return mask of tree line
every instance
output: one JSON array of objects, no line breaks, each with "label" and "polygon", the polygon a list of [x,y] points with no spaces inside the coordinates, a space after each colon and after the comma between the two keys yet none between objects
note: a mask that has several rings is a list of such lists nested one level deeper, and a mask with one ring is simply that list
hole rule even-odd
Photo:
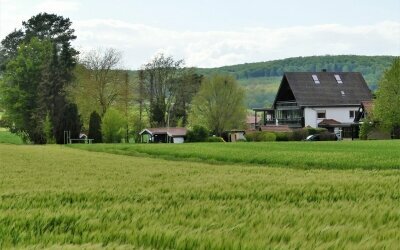
[{"label": "tree line", "polygon": [[134,73],[123,69],[121,63],[122,53],[114,48],[94,50],[81,54],[71,46],[71,42],[77,38],[69,18],[47,13],[41,13],[22,23],[22,29],[16,29],[1,41],[0,56],[0,103],[3,110],[2,124],[23,135],[35,144],[65,143],[65,131],[70,131],[72,138],[80,138],[80,132],[87,132],[89,137],[98,142],[119,142],[123,139],[128,141],[137,137],[138,132],[145,127],[188,126],[202,125],[215,134],[221,134],[224,129],[243,127],[245,113],[244,100],[244,91],[238,85],[235,79],[226,75],[205,77],[192,68],[184,68],[184,60],[176,60],[169,56],[159,54]]},{"label": "tree line", "polygon": [[272,61],[242,64],[222,67],[218,68],[203,69],[199,69],[199,72],[205,75],[219,73],[225,73],[233,75],[237,80],[265,77],[281,77],[284,72],[315,72],[322,71],[322,69],[332,72],[361,72],[367,80],[369,85],[372,90],[376,90],[378,83],[381,78],[383,73],[392,63],[394,56],[369,56],[343,55],[332,56],[328,55],[325,56],[298,57]]}]

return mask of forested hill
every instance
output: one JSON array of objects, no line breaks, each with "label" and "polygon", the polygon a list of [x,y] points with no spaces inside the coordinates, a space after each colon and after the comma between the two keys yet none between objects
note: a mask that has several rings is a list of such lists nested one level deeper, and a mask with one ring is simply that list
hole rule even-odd
[{"label": "forested hill", "polygon": [[307,72],[320,71],[325,68],[327,71],[344,72],[361,72],[366,80],[372,91],[376,90],[378,82],[382,75],[383,71],[389,67],[395,57],[393,56],[366,56],[340,55],[338,56],[322,56],[300,57],[256,63],[250,63],[214,68],[199,68],[198,73],[205,75],[210,75],[218,73],[227,74],[232,74],[238,79],[240,84],[245,87],[247,94],[247,104],[249,108],[269,106],[273,100],[282,76],[284,72]]}]

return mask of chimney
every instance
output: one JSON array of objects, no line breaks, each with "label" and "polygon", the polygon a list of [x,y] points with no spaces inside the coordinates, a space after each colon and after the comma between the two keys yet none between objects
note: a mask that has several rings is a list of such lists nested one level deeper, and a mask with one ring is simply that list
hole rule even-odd
[{"label": "chimney", "polygon": [[327,69],[322,69],[322,72],[327,72]]}]

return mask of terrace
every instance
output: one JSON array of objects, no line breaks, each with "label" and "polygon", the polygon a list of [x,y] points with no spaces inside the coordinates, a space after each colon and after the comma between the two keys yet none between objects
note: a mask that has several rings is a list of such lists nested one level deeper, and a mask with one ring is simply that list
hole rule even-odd
[{"label": "terrace", "polygon": [[292,128],[296,128],[304,126],[304,122],[303,111],[298,105],[296,101],[277,101],[275,107],[275,109],[271,108],[267,108],[253,109],[255,112],[255,118],[260,111],[262,113],[261,120],[256,122],[256,128],[267,125],[287,125]]}]

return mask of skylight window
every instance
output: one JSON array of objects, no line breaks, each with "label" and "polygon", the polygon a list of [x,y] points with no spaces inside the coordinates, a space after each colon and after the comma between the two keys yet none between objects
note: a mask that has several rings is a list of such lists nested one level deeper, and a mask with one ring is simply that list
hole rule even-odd
[{"label": "skylight window", "polygon": [[343,82],[340,76],[341,75],[335,74],[334,76],[338,84],[343,84]]},{"label": "skylight window", "polygon": [[345,96],[345,92],[343,91],[341,91],[341,95],[344,96]]},{"label": "skylight window", "polygon": [[312,75],[312,77],[314,81],[315,84],[320,84],[320,82],[317,76],[318,75]]}]

